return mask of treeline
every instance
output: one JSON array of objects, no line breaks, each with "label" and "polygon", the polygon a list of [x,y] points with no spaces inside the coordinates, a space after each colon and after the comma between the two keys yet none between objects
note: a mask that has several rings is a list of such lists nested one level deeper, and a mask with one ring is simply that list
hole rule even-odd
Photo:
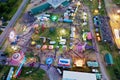
[{"label": "treeline", "polygon": [[[16,3],[20,1],[18,0],[8,0],[5,2],[0,2],[0,19],[2,17],[6,20],[12,19],[11,18],[14,14],[13,10],[14,12],[16,8],[16,7],[20,6]],[[13,14],[12,15],[12,13],[13,13]]]},{"label": "treeline", "polygon": [[120,0],[113,0],[114,3],[119,5],[120,7]]}]

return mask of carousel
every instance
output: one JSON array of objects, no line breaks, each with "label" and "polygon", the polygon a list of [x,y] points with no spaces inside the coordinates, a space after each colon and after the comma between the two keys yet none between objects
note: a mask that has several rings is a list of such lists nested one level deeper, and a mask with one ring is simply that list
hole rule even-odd
[{"label": "carousel", "polygon": [[21,50],[21,52],[14,53],[12,56],[10,63],[15,66],[21,65],[20,64],[24,58],[24,54]]}]

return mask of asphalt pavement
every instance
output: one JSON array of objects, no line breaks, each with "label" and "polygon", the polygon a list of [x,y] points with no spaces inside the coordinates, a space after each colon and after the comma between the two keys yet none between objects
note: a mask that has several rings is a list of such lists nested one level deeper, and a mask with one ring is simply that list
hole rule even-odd
[{"label": "asphalt pavement", "polygon": [[101,58],[99,49],[96,39],[95,40],[95,35],[93,29],[94,31],[94,29],[93,25],[94,27],[92,18],[91,13],[88,7],[83,7],[87,10],[89,18],[89,22],[90,32],[92,33],[93,41],[92,39],[93,45],[94,49],[95,47],[95,51],[97,59],[97,60],[99,63],[100,68],[102,76],[102,80],[110,80],[107,74],[105,67],[102,63],[102,59]]}]

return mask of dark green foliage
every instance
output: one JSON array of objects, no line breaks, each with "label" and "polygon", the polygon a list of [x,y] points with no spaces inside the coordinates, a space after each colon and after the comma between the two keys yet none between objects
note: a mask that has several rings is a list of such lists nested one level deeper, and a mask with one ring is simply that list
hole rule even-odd
[{"label": "dark green foliage", "polygon": [[18,1],[14,0],[8,0],[5,2],[0,2],[0,19],[2,17],[6,20],[12,19],[11,18],[19,6],[19,3],[20,5],[22,0],[16,0]]},{"label": "dark green foliage", "polygon": [[50,33],[55,33],[55,27],[50,27],[49,30]]},{"label": "dark green foliage", "polygon": [[118,55],[115,56],[115,52],[113,57],[114,59],[114,65],[110,66],[107,66],[107,69],[109,73],[111,76],[111,80],[120,80],[120,56]]},{"label": "dark green foliage", "polygon": [[0,34],[4,31],[0,30]]},{"label": "dark green foliage", "polygon": [[114,3],[119,5],[120,7],[120,0],[113,0]]}]

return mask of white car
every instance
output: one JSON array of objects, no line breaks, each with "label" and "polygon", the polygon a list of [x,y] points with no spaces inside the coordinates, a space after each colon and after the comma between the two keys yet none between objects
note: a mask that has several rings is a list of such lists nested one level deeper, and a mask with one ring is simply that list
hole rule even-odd
[{"label": "white car", "polygon": [[100,72],[96,69],[92,69],[92,72]]}]

